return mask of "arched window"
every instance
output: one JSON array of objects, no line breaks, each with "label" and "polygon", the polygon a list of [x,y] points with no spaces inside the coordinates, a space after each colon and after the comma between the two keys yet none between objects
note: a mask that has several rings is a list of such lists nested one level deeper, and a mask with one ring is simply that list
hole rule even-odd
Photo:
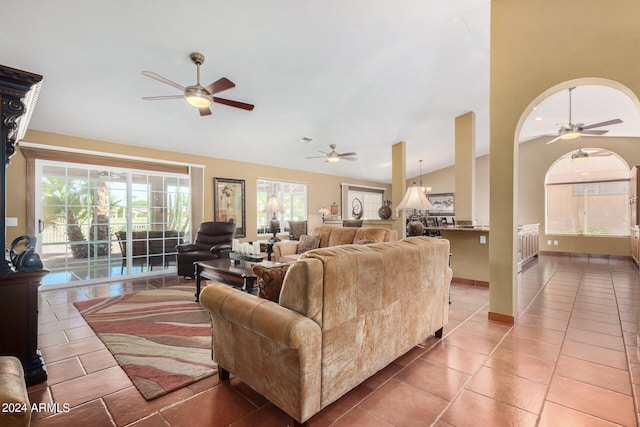
[{"label": "arched window", "polygon": [[569,153],[557,160],[548,170],[545,182],[546,196],[546,234],[552,234],[628,236],[630,224],[629,213],[629,168],[625,161],[616,154],[607,150],[591,148]]}]

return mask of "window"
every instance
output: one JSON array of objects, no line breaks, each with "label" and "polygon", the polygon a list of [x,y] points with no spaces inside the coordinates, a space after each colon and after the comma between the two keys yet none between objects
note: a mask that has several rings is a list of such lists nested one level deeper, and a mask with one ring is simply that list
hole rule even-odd
[{"label": "window", "polygon": [[303,183],[258,179],[257,182],[257,234],[265,234],[269,233],[269,222],[271,214],[264,211],[269,196],[275,195],[280,203],[281,208],[285,211],[278,214],[278,218],[281,223],[281,231],[288,231],[288,220],[307,220],[307,185]]},{"label": "window", "polygon": [[555,162],[548,171],[545,184],[546,190],[546,234],[600,235],[615,236],[629,236],[630,224],[628,203],[629,197],[629,168],[619,156],[610,151],[598,149],[583,149],[590,156],[579,161],[572,158],[573,152],[566,155]]},{"label": "window", "polygon": [[170,268],[175,262],[175,245],[188,238],[190,226],[190,181],[188,175],[155,172],[38,160],[37,206],[42,232],[39,237],[43,261],[50,272],[43,280],[43,285],[62,285],[66,283],[97,281],[110,278]]},{"label": "window", "polygon": [[358,219],[379,219],[378,211],[383,204],[384,188],[366,187],[348,184],[342,184],[342,198],[343,206],[342,218],[346,219],[351,218],[355,218],[362,209],[362,216]]}]

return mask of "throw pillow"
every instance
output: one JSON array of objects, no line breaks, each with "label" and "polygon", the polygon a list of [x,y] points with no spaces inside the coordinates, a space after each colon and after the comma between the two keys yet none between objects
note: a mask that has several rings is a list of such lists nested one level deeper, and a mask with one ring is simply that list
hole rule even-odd
[{"label": "throw pillow", "polygon": [[284,264],[271,267],[267,267],[258,263],[253,268],[254,273],[258,276],[259,297],[270,300],[275,302],[279,302],[279,297],[285,275],[288,269],[290,264]]},{"label": "throw pillow", "polygon": [[297,250],[297,254],[301,254],[310,250],[315,249],[319,247],[320,240],[320,236],[301,235],[299,241]]}]

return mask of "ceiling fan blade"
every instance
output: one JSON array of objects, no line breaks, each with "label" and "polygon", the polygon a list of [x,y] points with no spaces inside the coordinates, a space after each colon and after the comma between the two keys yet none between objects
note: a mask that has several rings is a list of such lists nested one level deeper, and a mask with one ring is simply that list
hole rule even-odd
[{"label": "ceiling fan blade", "polygon": [[589,156],[600,157],[604,157],[611,156],[612,154],[612,153],[606,150],[601,150],[591,153],[589,153]]},{"label": "ceiling fan blade", "polygon": [[347,153],[336,154],[340,157],[347,156],[357,156],[357,153],[353,152],[349,152]]},{"label": "ceiling fan blade", "polygon": [[555,142],[559,140],[560,138],[561,140],[561,136],[558,136],[553,139],[547,142],[546,144],[550,144]]},{"label": "ceiling fan blade", "polygon": [[214,97],[213,100],[214,102],[238,108],[243,109],[250,111],[254,109],[254,105],[240,102],[238,101],[230,100],[222,98]]},{"label": "ceiling fan blade", "polygon": [[608,126],[610,125],[623,123],[624,122],[620,119],[614,119],[610,120],[582,127],[581,130],[585,130],[594,128],[599,127]]},{"label": "ceiling fan blade", "polygon": [[340,156],[340,160],[355,161],[357,161],[357,157],[346,157]]},{"label": "ceiling fan blade", "polygon": [[212,114],[211,110],[207,107],[205,108],[199,108],[200,117],[201,116],[207,116]]},{"label": "ceiling fan blade", "polygon": [[212,94],[212,95],[234,87],[235,87],[235,84],[227,78],[223,77],[204,88],[208,93]]},{"label": "ceiling fan blade", "polygon": [[184,96],[182,95],[170,95],[166,96],[156,96],[146,97],[142,97],[142,99],[147,100],[160,100],[173,99],[177,99],[184,98]]},{"label": "ceiling fan blade", "polygon": [[608,130],[585,130],[581,132],[581,133],[585,135],[603,135],[610,131]]},{"label": "ceiling fan blade", "polygon": [[182,91],[185,91],[185,87],[176,83],[157,74],[153,72],[147,71],[142,71],[142,74],[146,76],[159,81],[166,84],[176,88]]}]

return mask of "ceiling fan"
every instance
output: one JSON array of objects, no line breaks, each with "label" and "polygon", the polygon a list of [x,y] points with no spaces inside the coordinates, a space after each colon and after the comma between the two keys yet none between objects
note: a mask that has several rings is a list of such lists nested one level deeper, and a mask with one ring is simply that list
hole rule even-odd
[{"label": "ceiling fan", "polygon": [[579,148],[575,152],[571,153],[571,160],[576,161],[583,161],[591,157],[605,157],[613,155],[610,151],[606,150],[600,149],[596,151],[590,151],[588,148],[587,151],[583,151],[581,145],[581,138],[579,138]]},{"label": "ceiling fan", "polygon": [[557,136],[553,139],[547,142],[548,145],[560,139],[564,140],[577,138],[582,135],[603,135],[609,131],[607,130],[597,130],[595,128],[622,123],[622,119],[614,119],[589,125],[585,125],[584,123],[580,123],[572,124],[572,92],[576,87],[572,87],[567,90],[569,90],[569,123],[561,124]]},{"label": "ceiling fan", "polygon": [[325,155],[319,156],[306,157],[306,159],[317,158],[326,158],[325,162],[336,162],[342,159],[346,160],[353,161],[357,160],[357,153],[355,152],[339,153],[335,152],[336,144],[329,144],[332,151],[326,152],[319,150],[317,150]]},{"label": "ceiling fan", "polygon": [[228,79],[224,77],[216,81],[205,87],[201,86],[200,81],[200,66],[204,61],[204,56],[200,53],[194,52],[190,54],[190,58],[197,68],[197,80],[196,84],[185,87],[163,77],[153,72],[147,71],[142,71],[143,75],[159,81],[182,91],[182,95],[155,96],[142,98],[146,100],[159,100],[184,98],[187,103],[193,107],[198,108],[201,116],[207,116],[212,114],[209,108],[212,103],[218,103],[250,111],[254,109],[254,105],[212,96],[215,94],[234,87],[236,85]]}]

